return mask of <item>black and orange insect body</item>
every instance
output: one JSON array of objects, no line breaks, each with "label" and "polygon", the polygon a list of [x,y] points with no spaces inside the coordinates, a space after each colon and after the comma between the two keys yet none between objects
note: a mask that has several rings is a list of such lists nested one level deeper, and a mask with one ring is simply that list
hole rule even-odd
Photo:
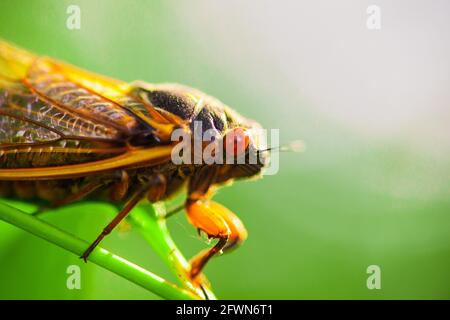
[{"label": "black and orange insect body", "polygon": [[[4,196],[47,200],[50,207],[62,206],[88,197],[96,197],[123,204],[122,208],[82,256],[85,260],[102,239],[114,229],[142,199],[154,202],[166,199],[184,187],[188,190],[185,206],[189,221],[197,228],[218,241],[215,246],[197,255],[192,261],[191,273],[192,279],[200,274],[207,261],[219,252],[228,250],[245,240],[247,233],[239,218],[226,208],[210,199],[216,187],[235,179],[259,176],[267,160],[250,131],[259,125],[244,118],[217,100],[195,89],[173,84],[154,85],[140,82],[129,84],[99,76],[49,58],[36,56],[0,41],[0,191]],[[237,163],[202,161],[174,163],[173,152],[179,142],[172,140],[175,129],[187,134],[193,146],[208,130],[216,133],[211,143],[222,142],[223,157],[257,157],[255,163]],[[200,124],[201,130],[198,138],[194,133],[196,124]],[[209,145],[201,141],[201,151]]]}]

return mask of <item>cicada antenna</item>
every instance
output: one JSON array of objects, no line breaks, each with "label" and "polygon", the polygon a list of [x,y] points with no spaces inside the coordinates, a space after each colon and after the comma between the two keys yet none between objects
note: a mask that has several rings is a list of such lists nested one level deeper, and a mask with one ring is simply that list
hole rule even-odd
[{"label": "cicada antenna", "polygon": [[275,147],[271,147],[264,149],[262,149],[258,150],[258,153],[261,152],[279,151],[280,152],[303,152],[305,149],[305,145],[303,141],[301,140],[294,140],[287,144]]}]

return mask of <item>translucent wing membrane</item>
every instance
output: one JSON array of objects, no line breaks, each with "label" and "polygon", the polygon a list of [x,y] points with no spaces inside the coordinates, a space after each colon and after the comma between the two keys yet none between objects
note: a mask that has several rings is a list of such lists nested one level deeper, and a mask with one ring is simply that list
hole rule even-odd
[{"label": "translucent wing membrane", "polygon": [[[0,115],[9,115],[24,121],[30,121],[36,126],[42,126],[52,130],[61,136],[109,139],[118,139],[121,135],[118,129],[114,128],[114,124],[103,122],[96,119],[91,119],[92,115],[103,110],[101,104],[101,98],[94,94],[86,91],[67,81],[62,82],[63,76],[51,72],[45,73],[44,64],[30,54],[0,42]],[[53,82],[38,81],[40,78],[45,79],[61,79]],[[75,92],[70,95],[63,94],[68,90]],[[85,105],[89,105],[86,109],[75,111]],[[74,106],[73,110],[68,106],[71,102]],[[61,104],[51,102],[52,98]],[[11,117],[5,120],[11,123]],[[14,134],[11,127],[9,133]],[[90,117],[86,116],[90,112]]]},{"label": "translucent wing membrane", "polygon": [[144,130],[138,119],[121,106],[93,91],[67,79],[59,70],[57,66],[45,59],[37,59],[30,67],[25,81],[30,90],[45,98],[47,102],[56,106],[57,108],[66,110],[87,119],[94,120],[100,124],[107,125],[124,134],[130,134],[139,129]]},{"label": "translucent wing membrane", "polygon": [[61,137],[57,134],[47,129],[29,122],[8,116],[1,115],[0,118],[0,145],[27,144],[32,144],[46,142],[51,141],[55,141]]},{"label": "translucent wing membrane", "polygon": [[49,129],[61,136],[68,137],[78,137],[107,139],[115,139],[119,138],[119,132],[115,129],[103,124],[82,117],[75,113],[66,110],[45,101],[25,88],[17,86],[16,89],[0,89],[0,115],[8,115],[22,120],[32,122],[37,126],[41,126]]}]

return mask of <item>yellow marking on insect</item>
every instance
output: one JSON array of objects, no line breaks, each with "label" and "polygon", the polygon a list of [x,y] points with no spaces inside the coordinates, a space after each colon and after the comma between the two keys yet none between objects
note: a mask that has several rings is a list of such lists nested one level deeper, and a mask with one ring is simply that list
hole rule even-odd
[{"label": "yellow marking on insect", "polygon": [[90,175],[94,175],[102,172],[132,167],[136,168],[148,166],[149,164],[154,165],[166,162],[170,160],[173,145],[162,146],[149,148],[131,148],[126,153],[107,159],[78,164],[51,167],[31,168],[0,169],[0,180],[36,180],[34,179],[46,180],[62,178],[69,178]]},{"label": "yellow marking on insect", "polygon": [[127,83],[96,74],[80,69],[76,67],[59,61],[55,62],[53,59],[50,63],[69,80],[83,87],[88,88],[91,90],[99,93],[108,99],[115,101],[115,99],[123,96],[129,89],[129,84]]},{"label": "yellow marking on insect", "polygon": [[8,44],[8,43],[0,40],[0,70],[2,70],[3,74],[11,79],[16,78],[20,79],[24,77],[26,73],[28,66],[32,64],[36,57],[24,50],[20,49]]}]

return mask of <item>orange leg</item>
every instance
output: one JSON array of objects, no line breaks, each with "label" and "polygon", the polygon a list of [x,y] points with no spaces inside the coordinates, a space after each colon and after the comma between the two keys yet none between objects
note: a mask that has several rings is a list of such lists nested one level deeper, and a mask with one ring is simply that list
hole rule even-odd
[{"label": "orange leg", "polygon": [[191,278],[197,277],[210,259],[217,254],[224,252],[233,248],[244,241],[247,237],[247,231],[238,217],[229,210],[218,203],[208,199],[199,199],[195,200],[189,199],[186,204],[186,209],[189,221],[193,225],[198,229],[206,233],[209,238],[214,238],[219,240],[215,246],[201,252],[191,260]]}]

